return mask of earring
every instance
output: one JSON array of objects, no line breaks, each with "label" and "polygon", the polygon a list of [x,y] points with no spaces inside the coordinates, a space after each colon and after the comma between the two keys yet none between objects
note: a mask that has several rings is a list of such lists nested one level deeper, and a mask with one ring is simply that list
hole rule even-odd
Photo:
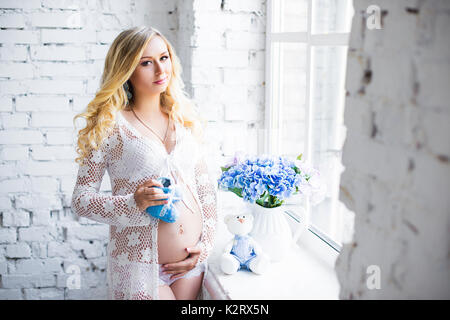
[{"label": "earring", "polygon": [[129,101],[132,97],[132,93],[130,91],[129,84],[128,86],[128,81],[126,81],[123,86],[127,96],[127,97]]}]

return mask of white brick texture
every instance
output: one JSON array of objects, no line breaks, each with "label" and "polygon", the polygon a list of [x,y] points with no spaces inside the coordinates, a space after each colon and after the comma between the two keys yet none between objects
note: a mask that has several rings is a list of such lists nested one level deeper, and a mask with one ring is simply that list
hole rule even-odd
[{"label": "white brick texture", "polygon": [[[450,1],[388,1],[354,0],[354,13],[348,57],[346,87],[347,93],[344,120],[347,130],[343,154],[344,171],[341,177],[340,198],[355,214],[354,235],[352,240],[344,245],[335,266],[341,287],[340,299],[450,299],[449,245],[448,241],[450,202],[448,195],[450,188],[450,112],[448,84],[450,80],[450,40],[448,33],[450,22]],[[368,17],[365,10],[371,5],[377,5],[381,10],[381,29],[368,29],[365,24]],[[379,288],[369,286],[374,283],[375,276],[380,282]],[[371,265],[379,268],[375,275]]]},{"label": "white brick texture", "polygon": [[[70,0],[0,0],[0,122],[0,299],[106,299],[106,246],[108,239],[108,226],[73,216],[69,205],[78,167],[74,161],[76,137],[73,125],[73,116],[85,109],[97,91],[107,52],[113,39],[126,28],[141,25],[150,25],[160,30],[174,46],[181,60],[186,88],[209,123],[208,131],[211,142],[211,154],[229,154],[238,149],[256,150],[256,127],[262,128],[263,124],[260,112],[264,98],[264,72],[265,0],[242,1],[198,0],[84,0],[80,1]],[[73,263],[83,268],[82,286],[79,291],[66,288],[66,270]],[[112,192],[106,174],[100,191]],[[251,137],[245,144],[241,136]],[[236,133],[230,136],[225,135],[229,130]]]}]

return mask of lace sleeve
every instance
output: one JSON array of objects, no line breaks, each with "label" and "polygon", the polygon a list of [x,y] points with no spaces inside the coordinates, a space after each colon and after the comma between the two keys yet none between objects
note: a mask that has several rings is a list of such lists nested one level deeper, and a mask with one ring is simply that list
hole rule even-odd
[{"label": "lace sleeve", "polygon": [[202,207],[204,219],[203,221],[205,230],[202,234],[199,245],[201,249],[201,253],[197,265],[205,261],[208,257],[214,245],[215,236],[218,217],[217,216],[217,183],[210,178],[212,178],[209,173],[207,164],[204,157],[200,157],[195,167],[195,174],[196,186],[198,194]]},{"label": "lace sleeve", "polygon": [[139,226],[150,224],[150,218],[144,211],[140,211],[135,201],[133,193],[125,195],[119,195],[113,196],[98,192],[108,163],[108,154],[112,154],[108,148],[107,138],[102,145],[96,150],[92,150],[84,160],[83,164],[80,164],[71,202],[71,208],[78,216],[85,217],[95,221],[112,225]]}]

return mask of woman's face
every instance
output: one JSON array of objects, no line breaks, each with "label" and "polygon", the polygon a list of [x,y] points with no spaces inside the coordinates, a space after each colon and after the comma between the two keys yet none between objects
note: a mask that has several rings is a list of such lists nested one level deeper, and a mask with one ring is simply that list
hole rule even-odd
[{"label": "woman's face", "polygon": [[[171,78],[172,70],[172,65],[169,53],[165,42],[158,36],[154,36],[150,41],[145,49],[138,65],[134,71],[130,79],[135,95],[155,95],[165,91]],[[166,78],[163,83],[154,83],[157,81]]]}]

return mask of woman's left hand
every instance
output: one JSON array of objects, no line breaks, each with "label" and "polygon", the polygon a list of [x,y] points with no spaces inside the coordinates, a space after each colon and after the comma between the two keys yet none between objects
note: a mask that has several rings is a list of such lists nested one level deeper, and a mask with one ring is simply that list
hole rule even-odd
[{"label": "woman's left hand", "polygon": [[177,278],[182,276],[194,268],[200,256],[201,249],[197,247],[194,247],[185,249],[191,254],[183,260],[179,262],[175,263],[166,264],[162,266],[164,272],[168,274],[174,274],[169,278],[172,279]]}]

